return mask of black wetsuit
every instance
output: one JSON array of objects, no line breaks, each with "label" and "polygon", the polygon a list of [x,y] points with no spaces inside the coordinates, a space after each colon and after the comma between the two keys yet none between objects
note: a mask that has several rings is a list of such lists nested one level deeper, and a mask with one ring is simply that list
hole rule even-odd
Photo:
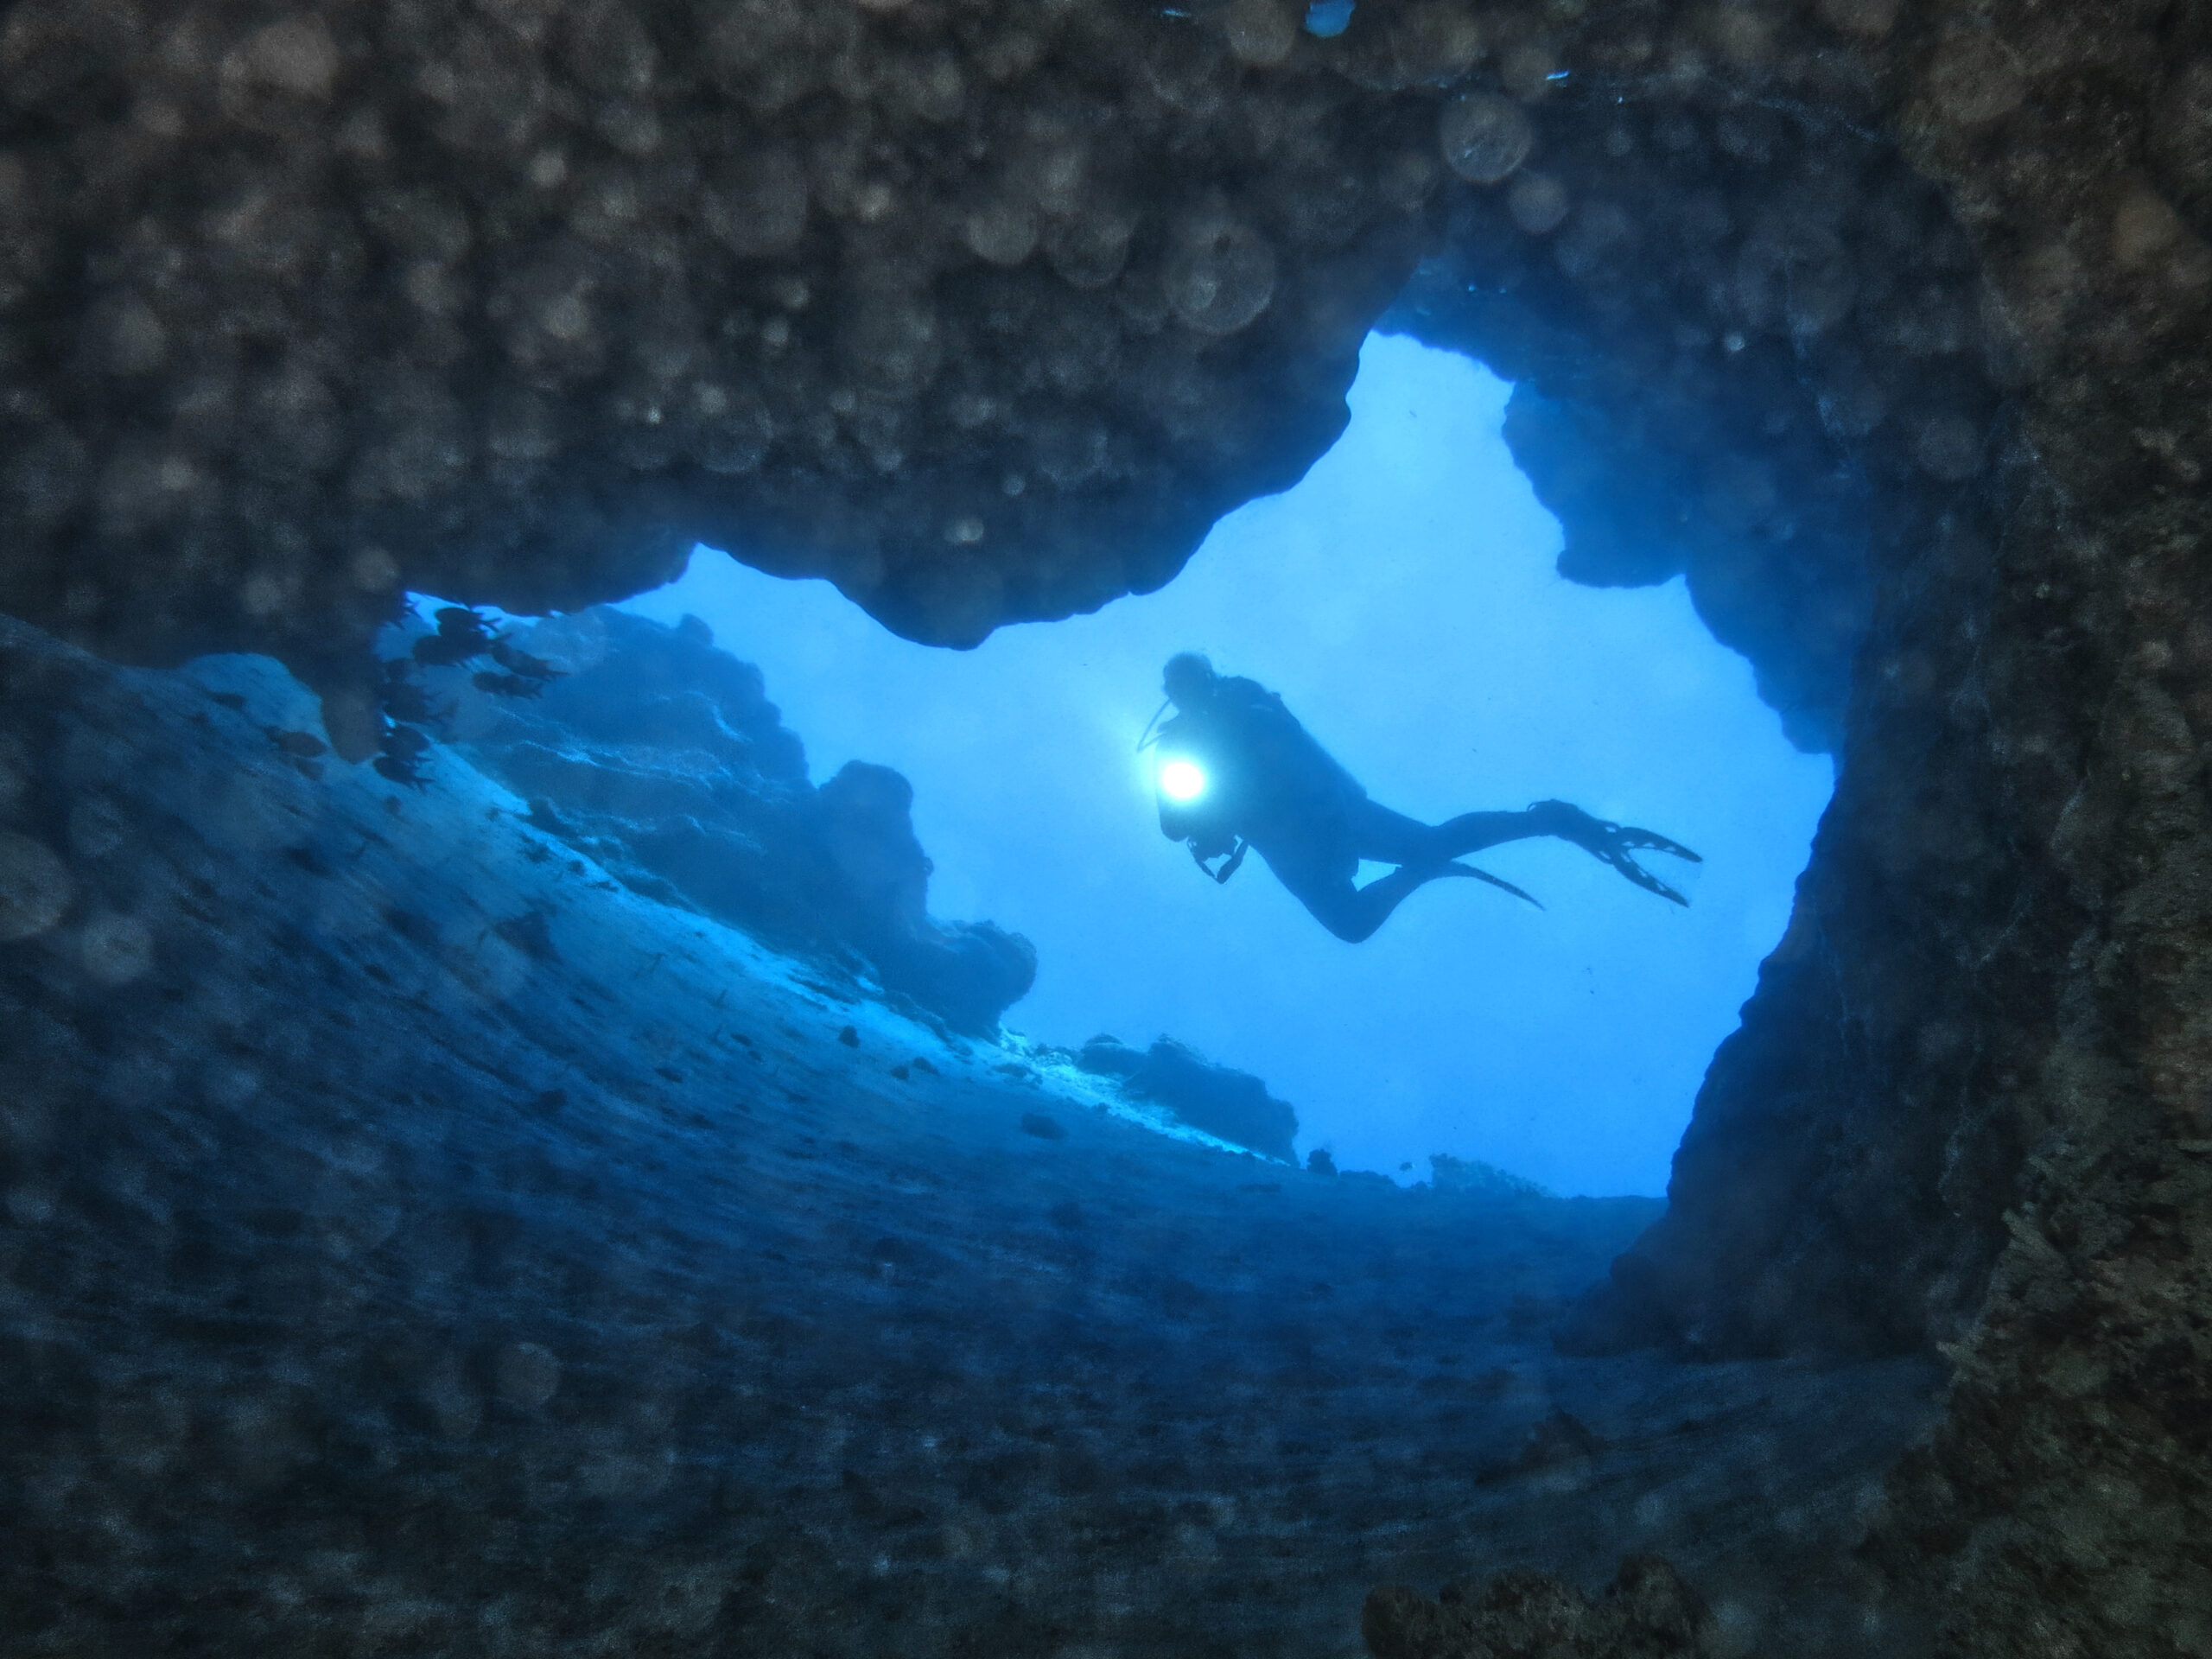
[{"label": "black wetsuit", "polygon": [[[1187,758],[1205,774],[1205,786],[1193,800],[1179,803],[1162,791],[1158,803],[1163,834],[1190,845],[1198,861],[1231,855],[1216,879],[1226,880],[1244,842],[1258,852],[1283,885],[1332,932],[1351,943],[1366,940],[1409,894],[1432,880],[1454,876],[1480,880],[1528,899],[1522,890],[1454,859],[1504,842],[1554,836],[1583,846],[1640,886],[1681,903],[1681,896],[1637,866],[1628,853],[1637,847],[1657,848],[1694,860],[1696,855],[1661,836],[1605,823],[1563,802],[1544,801],[1524,811],[1471,812],[1432,826],[1382,806],[1291,715],[1280,696],[1247,677],[1218,677],[1161,727],[1158,744],[1161,762]],[[1363,860],[1401,867],[1362,887],[1356,883]]]}]

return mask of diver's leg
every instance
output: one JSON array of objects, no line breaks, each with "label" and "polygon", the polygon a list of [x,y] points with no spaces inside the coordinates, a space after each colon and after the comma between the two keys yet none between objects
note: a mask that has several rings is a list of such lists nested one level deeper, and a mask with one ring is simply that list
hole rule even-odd
[{"label": "diver's leg", "polygon": [[1631,854],[1644,849],[1663,851],[1693,862],[1702,861],[1692,850],[1651,831],[1600,820],[1563,801],[1543,801],[1523,811],[1474,812],[1451,819],[1433,832],[1434,842],[1445,856],[1456,857],[1507,842],[1539,837],[1558,838],[1580,847],[1616,868],[1629,880],[1680,904],[1688,904],[1681,895],[1637,863]]},{"label": "diver's leg", "polygon": [[1427,882],[1440,878],[1477,875],[1471,868],[1449,863],[1402,866],[1356,890],[1350,918],[1359,931],[1354,943],[1370,938],[1408,897]]},{"label": "diver's leg", "polygon": [[1379,906],[1367,897],[1377,882],[1363,892],[1354,884],[1358,859],[1346,849],[1275,849],[1255,843],[1256,849],[1284,887],[1329,931],[1349,943],[1360,943],[1371,935],[1403,893]]},{"label": "diver's leg", "polygon": [[1548,832],[1538,827],[1530,811],[1474,811],[1455,817],[1435,829],[1434,837],[1447,856],[1459,856],[1506,842],[1540,836]]},{"label": "diver's leg", "polygon": [[1523,811],[1471,812],[1433,827],[1363,800],[1351,820],[1360,857],[1425,868],[1504,842],[1541,836],[1561,839],[1585,849],[1637,885],[1681,905],[1688,900],[1637,862],[1633,853],[1642,850],[1662,851],[1692,862],[1702,861],[1694,851],[1654,832],[1599,819],[1566,802],[1548,799]]},{"label": "diver's leg", "polygon": [[1504,842],[1548,833],[1536,825],[1532,813],[1511,811],[1476,812],[1460,815],[1440,825],[1429,825],[1368,800],[1361,802],[1352,815],[1351,827],[1360,858],[1387,863],[1432,865]]},{"label": "diver's leg", "polygon": [[1478,876],[1479,872],[1448,863],[1406,864],[1362,887],[1355,886],[1351,869],[1292,859],[1268,861],[1283,886],[1333,935],[1349,943],[1361,943],[1370,938],[1403,900],[1425,883],[1444,876]]},{"label": "diver's leg", "polygon": [[1633,854],[1642,850],[1662,851],[1691,862],[1702,862],[1700,856],[1690,849],[1653,831],[1599,819],[1567,802],[1553,800],[1536,803],[1527,812],[1537,833],[1569,841],[1613,868],[1632,883],[1684,906],[1689,901],[1680,893],[1639,864]]},{"label": "diver's leg", "polygon": [[1359,860],[1401,865],[1437,862],[1450,855],[1437,847],[1435,828],[1382,806],[1370,799],[1361,799],[1349,814],[1346,837]]}]

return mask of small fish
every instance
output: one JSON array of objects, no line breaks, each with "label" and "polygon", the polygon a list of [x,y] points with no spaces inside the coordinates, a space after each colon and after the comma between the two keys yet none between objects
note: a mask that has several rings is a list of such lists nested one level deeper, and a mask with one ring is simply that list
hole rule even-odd
[{"label": "small fish", "polygon": [[396,658],[386,663],[384,684],[379,688],[379,702],[385,713],[393,720],[423,724],[449,717],[450,709],[442,713],[433,709],[422,685],[412,677],[413,662],[406,658]]},{"label": "small fish", "polygon": [[478,690],[490,694],[521,697],[536,697],[543,694],[544,681],[513,673],[481,671],[472,676],[472,683]]},{"label": "small fish", "polygon": [[288,755],[299,759],[313,759],[327,753],[327,746],[310,734],[269,727],[264,728],[265,734],[280,750]]},{"label": "small fish", "polygon": [[547,681],[560,677],[561,671],[544,660],[528,654],[512,645],[505,635],[493,639],[490,647],[490,654],[501,667],[518,676],[537,681]]},{"label": "small fish", "polygon": [[418,766],[431,746],[429,738],[413,726],[395,723],[386,730],[373,765],[377,772],[391,780],[418,789],[427,788],[427,781],[420,776]]},{"label": "small fish", "polygon": [[[413,760],[380,753],[372,761],[373,767],[381,775],[391,781],[420,790],[427,788],[427,781],[419,775]],[[387,809],[397,812],[398,802],[395,798],[387,800]]]},{"label": "small fish", "polygon": [[450,666],[491,652],[494,640],[483,618],[472,608],[448,606],[436,612],[437,632],[416,640],[411,652],[416,661],[430,666]]}]

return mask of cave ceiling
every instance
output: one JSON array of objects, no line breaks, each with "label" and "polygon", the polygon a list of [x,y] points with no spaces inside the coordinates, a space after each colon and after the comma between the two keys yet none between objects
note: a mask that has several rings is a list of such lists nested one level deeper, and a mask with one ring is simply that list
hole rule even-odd
[{"label": "cave ceiling", "polygon": [[[1564,569],[1586,582],[1652,582],[1686,569],[1707,620],[1749,656],[1801,744],[1834,747],[1868,599],[1868,538],[1910,532],[1931,486],[1956,489],[1984,467],[1991,418],[2028,349],[1987,306],[1974,245],[1891,142],[1901,95],[1926,124],[1972,133],[2018,113],[2023,71],[1874,3],[1763,8],[1363,3],[1342,36],[1318,39],[1278,0],[1187,8],[912,0],[268,6],[22,0],[0,28],[0,213],[8,219],[0,334],[8,389],[0,605],[108,653],[160,661],[218,646],[268,649],[334,694],[334,735],[364,747],[359,643],[407,587],[532,612],[621,596],[668,579],[701,538],[780,574],[824,575],[896,631],[931,643],[971,645],[1001,622],[1065,616],[1168,581],[1224,511],[1293,482],[1338,433],[1359,343],[1378,318],[1483,357],[1522,385],[1510,435],[1570,537]],[[2204,190],[2203,144],[2175,142],[2175,164]],[[2143,208],[2158,258],[2186,232]]]}]

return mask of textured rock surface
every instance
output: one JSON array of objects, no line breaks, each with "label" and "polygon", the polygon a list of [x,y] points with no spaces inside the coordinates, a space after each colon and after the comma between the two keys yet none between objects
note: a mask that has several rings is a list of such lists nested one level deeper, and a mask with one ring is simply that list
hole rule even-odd
[{"label": "textured rock surface", "polygon": [[1960,1376],[1934,1452],[1900,1473],[1884,1559],[1942,1593],[1950,1653],[2202,1652],[2212,1502],[2205,1447],[2207,991],[2206,734],[2212,727],[2202,537],[2209,254],[2172,135],[2209,43],[2193,10],[2054,12],[2030,6],[1869,14],[1866,88],[1909,161],[1944,187],[1980,266],[1980,330],[2009,366],[1993,471],[1901,545],[1872,541],[1875,618],[1854,686],[1841,778],[1787,940],[1710,1077],[1677,1164],[1670,1217],[1618,1268],[1611,1313],[1697,1346],[1955,1338]]},{"label": "textured rock surface", "polygon": [[1474,1595],[1451,1586],[1436,1604],[1402,1586],[1381,1588],[1370,1595],[1363,1613],[1363,1632],[1375,1659],[1702,1659],[1732,1649],[1703,1604],[1662,1559],[1646,1555],[1629,1558],[1600,1600],[1594,1603],[1569,1585],[1533,1572],[1499,1574]]},{"label": "textured rock surface", "polygon": [[[10,1043],[0,1141],[0,1648],[16,1652],[926,1655],[1212,1652],[1319,1658],[1353,1650],[1366,1586],[1533,1567],[1595,1582],[1627,1551],[1664,1551],[1744,1630],[1807,1656],[1853,1651],[1868,1585],[1847,1556],[1897,1451],[1925,1430],[1938,1377],[1926,1362],[1681,1363],[1553,1355],[1548,1321],[1656,1207],[1333,1181],[1138,1128],[1089,1077],[1044,1052],[949,1041],[694,913],[641,899],[530,826],[523,801],[437,751],[418,794],[351,768],[302,775],[301,690],[269,664],[231,659],[178,674],[118,671],[0,623],[0,738],[20,788],[0,800],[0,1020]],[[1545,1427],[1563,1413],[1588,1429],[1570,1446]]]},{"label": "textured rock surface", "polygon": [[1077,1066],[1094,1075],[1117,1078],[1127,1094],[1160,1103],[1188,1125],[1281,1161],[1295,1163],[1294,1142],[1298,1125],[1294,1108],[1272,1096],[1263,1079],[1212,1062],[1169,1037],[1158,1038],[1147,1051],[1134,1050],[1109,1035],[1091,1039],[1075,1058]]},{"label": "textured rock surface", "polygon": [[535,0],[456,9],[405,1],[276,11],[238,4],[22,0],[0,26],[0,207],[7,229],[0,347],[9,391],[0,607],[125,654],[264,647],[342,690],[348,653],[402,585],[525,611],[617,597],[670,577],[699,536],[778,570],[820,573],[914,638],[971,644],[1006,619],[1065,614],[1166,580],[1222,511],[1291,482],[1338,432],[1359,340],[1412,264],[1420,211],[1440,173],[1431,110],[1345,81],[1284,7],[1244,4],[1228,30],[1135,5]]},{"label": "textured rock surface", "polygon": [[1500,1194],[1516,1192],[1537,1193],[1545,1191],[1538,1184],[1479,1160],[1463,1160],[1445,1153],[1431,1154],[1432,1183],[1441,1189]]},{"label": "textured rock surface", "polygon": [[465,751],[477,766],[533,804],[534,823],[643,893],[689,905],[787,950],[806,951],[969,1033],[988,1033],[1034,981],[1035,953],[1027,940],[986,922],[939,922],[926,911],[931,864],[911,827],[911,785],[888,768],[853,762],[817,788],[810,782],[802,746],[766,698],[760,671],[714,647],[711,632],[694,618],[674,628],[597,607],[517,635],[518,647],[563,671],[535,696],[493,695],[474,687],[465,667],[414,671],[426,702],[452,710],[445,727],[466,734]]},{"label": "textured rock surface", "polygon": [[[1628,1257],[1580,1340],[1657,1337],[1711,1353],[1955,1342],[1961,1369],[1948,1429],[1901,1484],[1893,1554],[1947,1598],[1955,1651],[2152,1654],[2203,1649],[2206,1077],[2212,944],[2203,753],[2212,702],[2203,555],[2212,27],[2195,4],[1458,5],[1363,0],[1341,38],[1315,42],[1259,0],[1168,18],[1147,7],[516,6],[272,11],[22,0],[0,24],[8,439],[0,602],[118,652],[264,642],[342,695],[352,671],[321,642],[366,629],[399,582],[522,606],[599,596],[654,579],[698,530],[779,568],[820,569],[902,628],[948,640],[1163,580],[1219,505],[1295,474],[1332,433],[1356,340],[1428,239],[1399,321],[1523,377],[1512,438],[1570,530],[1567,569],[1592,580],[1648,581],[1676,567],[1808,743],[1840,742],[1841,780],[1788,938],[1704,1090],[1663,1224]],[[4,915],[35,921],[52,884],[15,842]],[[365,752],[365,692],[329,702],[338,742]]]}]

